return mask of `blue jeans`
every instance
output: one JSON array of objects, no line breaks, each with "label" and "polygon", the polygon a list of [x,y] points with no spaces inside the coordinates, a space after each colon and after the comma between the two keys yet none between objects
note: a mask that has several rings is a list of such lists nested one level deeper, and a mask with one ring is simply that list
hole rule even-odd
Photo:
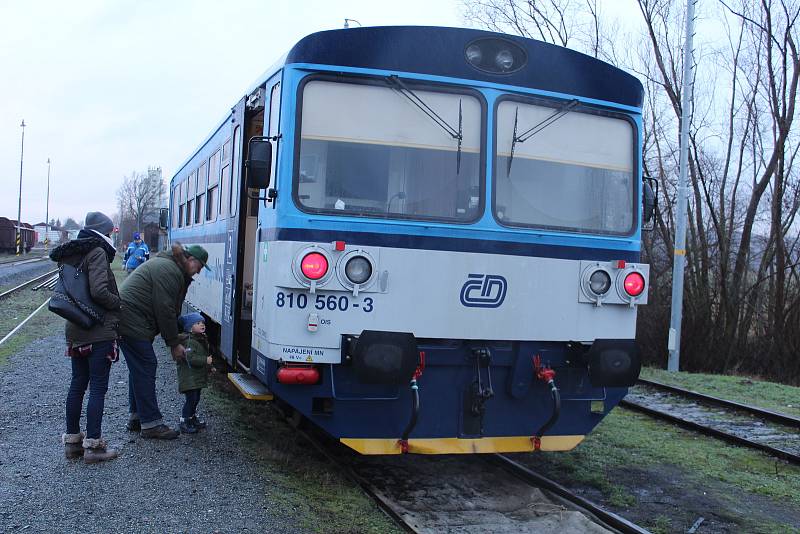
[{"label": "blue jeans", "polygon": [[92,352],[87,356],[75,356],[71,357],[72,372],[71,381],[66,401],[66,426],[68,434],[78,434],[80,430],[80,420],[85,390],[89,387],[89,396],[86,413],[87,424],[86,429],[86,437],[92,439],[100,439],[105,396],[108,386],[111,362],[107,357],[112,348],[113,341],[92,343]]},{"label": "blue jeans", "polygon": [[155,386],[157,366],[157,359],[153,349],[152,342],[139,340],[123,337],[120,344],[124,356],[129,370],[129,404],[130,418],[140,420],[142,429],[152,428],[162,424],[162,415],[159,410]]},{"label": "blue jeans", "polygon": [[182,412],[183,421],[195,416],[200,399],[202,389],[195,389],[193,390],[188,390],[184,392],[185,400]]}]

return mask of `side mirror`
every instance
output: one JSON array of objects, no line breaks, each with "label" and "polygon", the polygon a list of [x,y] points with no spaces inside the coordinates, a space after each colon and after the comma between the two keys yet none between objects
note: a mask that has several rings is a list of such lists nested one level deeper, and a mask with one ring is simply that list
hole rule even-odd
[{"label": "side mirror", "polygon": [[654,216],[657,205],[657,199],[658,183],[654,178],[648,177],[643,177],[643,222],[648,223],[652,221]]},{"label": "side mirror", "polygon": [[248,187],[256,189],[265,189],[269,187],[271,179],[272,153],[272,145],[268,137],[252,137],[248,144],[248,158],[245,162],[247,173],[247,183]]},{"label": "side mirror", "polygon": [[165,231],[168,227],[169,216],[169,212],[168,208],[160,208],[159,215],[159,228]]}]

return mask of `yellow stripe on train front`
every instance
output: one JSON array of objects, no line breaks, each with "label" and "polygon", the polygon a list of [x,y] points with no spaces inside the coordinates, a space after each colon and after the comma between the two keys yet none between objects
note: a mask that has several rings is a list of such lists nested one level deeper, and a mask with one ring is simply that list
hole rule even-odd
[{"label": "yellow stripe on train front", "polygon": [[[534,447],[530,436],[513,436],[511,437],[490,437],[473,439],[443,438],[408,439],[409,454],[458,454],[532,452]],[[402,453],[398,439],[381,439],[339,438],[342,443],[362,454],[369,455],[389,455]],[[541,440],[541,451],[568,451],[577,446],[586,437],[582,435],[570,435],[568,436],[544,436]]]}]

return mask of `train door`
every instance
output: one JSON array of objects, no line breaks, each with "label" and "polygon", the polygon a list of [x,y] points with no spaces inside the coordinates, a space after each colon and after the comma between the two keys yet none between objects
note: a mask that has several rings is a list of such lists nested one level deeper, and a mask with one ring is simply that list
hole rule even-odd
[{"label": "train door", "polygon": [[223,142],[221,160],[219,217],[226,220],[224,237],[225,249],[222,268],[223,292],[222,320],[220,340],[220,348],[227,361],[235,368],[237,356],[237,348],[236,341],[238,334],[239,315],[241,295],[240,243],[241,235],[241,191],[242,143],[245,99],[242,99],[232,110],[230,121],[230,137]]},{"label": "train door", "polygon": [[[246,188],[246,173],[242,165],[241,186],[243,190],[241,226],[242,231],[241,252],[243,260],[241,264],[242,269],[241,278],[242,298],[240,302],[240,318],[237,343],[238,349],[238,366],[250,370],[250,350],[252,337],[254,280],[258,263],[256,259],[259,238],[258,229],[258,221],[259,211],[265,208],[264,200],[259,200],[259,190]],[[280,79],[277,75],[264,86],[258,88],[248,99],[245,111],[244,131],[242,153],[243,162],[247,159],[248,140],[253,137],[266,135],[275,136],[278,132],[278,115],[280,99]],[[277,146],[273,142],[273,154],[277,156]],[[275,177],[275,156],[273,162],[273,184]]]}]

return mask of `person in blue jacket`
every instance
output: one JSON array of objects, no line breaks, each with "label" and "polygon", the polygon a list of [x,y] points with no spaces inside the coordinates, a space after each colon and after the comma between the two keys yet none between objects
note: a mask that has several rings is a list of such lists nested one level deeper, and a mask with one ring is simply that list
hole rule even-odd
[{"label": "person in blue jacket", "polygon": [[128,246],[125,254],[123,260],[126,271],[130,273],[140,265],[150,258],[150,254],[149,248],[146,243],[144,243],[139,232],[135,232],[133,235],[133,241]]}]

